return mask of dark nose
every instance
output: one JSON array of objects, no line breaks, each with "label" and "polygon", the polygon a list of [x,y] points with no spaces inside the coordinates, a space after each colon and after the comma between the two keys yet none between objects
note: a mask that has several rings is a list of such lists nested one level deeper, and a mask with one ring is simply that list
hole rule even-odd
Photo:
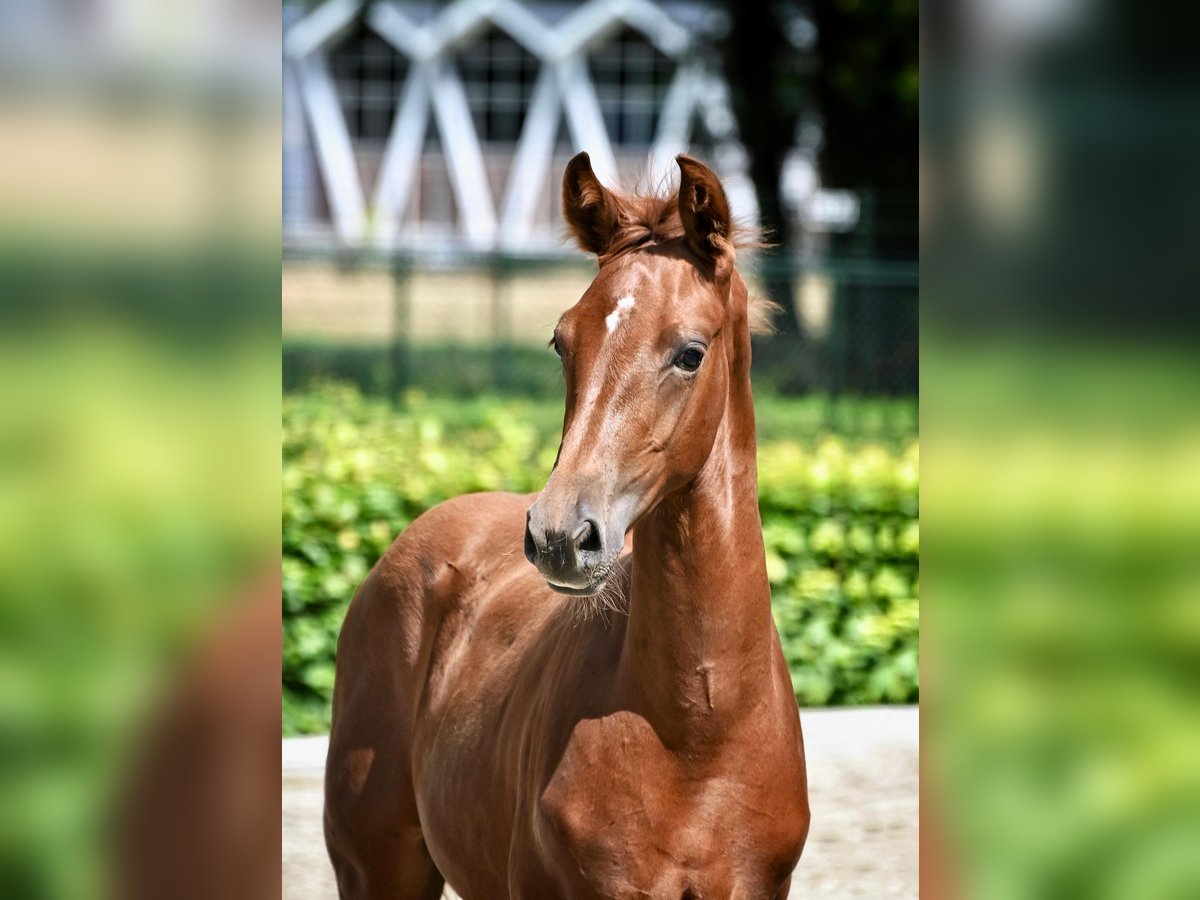
[{"label": "dark nose", "polygon": [[546,579],[556,584],[569,587],[585,587],[590,583],[591,574],[603,558],[604,543],[601,529],[596,519],[583,509],[568,523],[561,525],[547,524],[535,509],[531,508],[527,516],[524,543],[525,557],[535,565]]}]

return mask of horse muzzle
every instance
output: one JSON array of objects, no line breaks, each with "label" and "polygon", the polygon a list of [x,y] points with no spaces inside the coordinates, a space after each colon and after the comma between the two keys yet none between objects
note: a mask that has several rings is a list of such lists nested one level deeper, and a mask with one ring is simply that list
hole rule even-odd
[{"label": "horse muzzle", "polygon": [[548,517],[539,499],[528,511],[524,540],[525,557],[533,563],[552,589],[570,595],[591,595],[602,588],[612,562],[604,529],[599,519],[585,506],[576,507],[567,515]]}]

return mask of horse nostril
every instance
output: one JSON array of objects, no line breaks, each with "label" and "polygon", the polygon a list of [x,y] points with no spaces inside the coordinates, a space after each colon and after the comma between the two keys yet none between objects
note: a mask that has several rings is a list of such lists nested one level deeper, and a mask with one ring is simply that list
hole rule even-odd
[{"label": "horse nostril", "polygon": [[527,559],[530,563],[536,565],[537,561],[537,548],[530,529],[527,516],[527,522],[524,537],[524,552]]},{"label": "horse nostril", "polygon": [[593,520],[586,520],[576,535],[576,546],[582,552],[599,552],[602,548],[601,534],[598,526]]}]

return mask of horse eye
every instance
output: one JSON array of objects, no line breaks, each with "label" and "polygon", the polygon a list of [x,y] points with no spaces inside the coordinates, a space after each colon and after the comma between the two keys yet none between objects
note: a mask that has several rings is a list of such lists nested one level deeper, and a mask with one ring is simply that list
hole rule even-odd
[{"label": "horse eye", "polygon": [[673,363],[677,367],[688,372],[693,372],[698,369],[704,357],[704,349],[695,345],[690,345],[677,355]]},{"label": "horse eye", "polygon": [[562,360],[562,352],[556,335],[550,339],[549,345],[559,359]]}]

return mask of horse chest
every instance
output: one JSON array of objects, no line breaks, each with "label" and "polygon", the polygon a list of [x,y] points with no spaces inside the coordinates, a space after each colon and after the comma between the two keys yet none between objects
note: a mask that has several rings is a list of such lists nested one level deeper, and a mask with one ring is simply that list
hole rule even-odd
[{"label": "horse chest", "polygon": [[790,872],[800,851],[785,822],[787,805],[777,797],[759,797],[759,789],[740,780],[736,771],[724,771],[720,761],[713,766],[688,763],[665,749],[641,719],[615,727],[610,718],[576,732],[537,802],[534,845],[540,848],[536,868],[565,895],[573,897],[685,898],[732,897],[771,898]]}]

